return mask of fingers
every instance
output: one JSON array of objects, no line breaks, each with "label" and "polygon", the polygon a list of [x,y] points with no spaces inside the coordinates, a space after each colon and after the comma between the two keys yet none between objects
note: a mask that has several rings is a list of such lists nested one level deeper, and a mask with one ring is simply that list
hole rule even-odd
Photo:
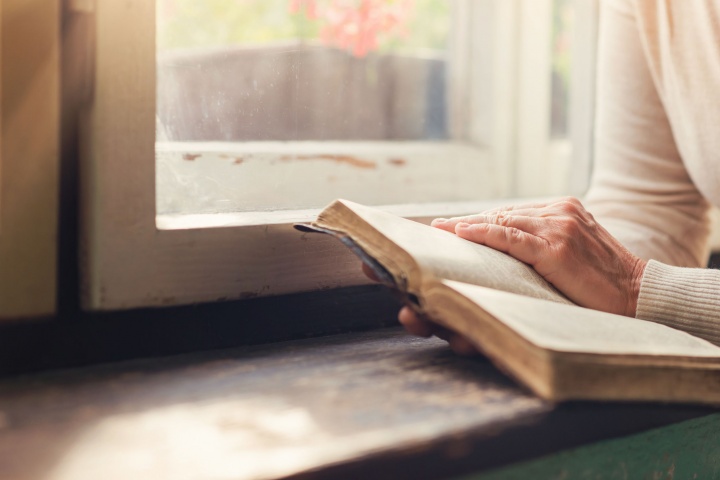
[{"label": "fingers", "polygon": [[529,203],[492,209],[477,214],[464,216],[454,217],[448,219],[442,218],[435,219],[430,225],[453,233],[456,226],[460,223],[476,224],[483,223],[492,223],[507,226],[504,222],[505,219],[519,216],[524,217],[546,217],[564,213],[568,211],[584,210],[580,201],[572,197],[567,197],[548,201]]},{"label": "fingers", "polygon": [[403,307],[398,314],[398,319],[408,332],[414,335],[426,338],[432,336],[435,332],[434,326],[431,322],[427,321],[416,315],[414,311],[408,307]]},{"label": "fingers", "polygon": [[519,260],[530,265],[535,265],[542,256],[542,252],[547,246],[547,242],[541,238],[515,227],[508,227],[491,224],[481,224],[473,225],[462,223],[457,225],[455,232],[459,237],[475,242],[506,253]]},{"label": "fingers", "polygon": [[[400,311],[398,317],[399,321],[409,333],[416,336],[428,338],[434,335],[448,342],[450,347],[456,354],[465,356],[474,355],[478,353],[474,346],[462,336],[452,331],[423,318],[419,316],[409,307],[403,307]],[[362,268],[363,271],[371,280],[378,281],[378,280],[372,269],[363,263]]]},{"label": "fingers", "polygon": [[512,215],[500,213],[496,215],[488,215],[480,214],[473,216],[472,221],[464,222],[457,222],[453,231],[461,224],[473,225],[492,224],[504,227],[511,227],[529,233],[536,235],[543,226],[543,220],[536,217],[513,214]]},{"label": "fingers", "polygon": [[[459,217],[454,217],[450,219],[436,219],[432,221],[431,226],[442,229],[453,233],[458,224],[463,223],[474,225],[475,224],[490,223],[505,226],[515,226],[513,227],[524,229],[524,227],[517,222],[524,222],[528,228],[535,225],[536,219],[541,211],[537,209],[522,209],[522,210],[489,212]],[[509,224],[513,221],[517,223],[513,225]]]},{"label": "fingers", "polygon": [[459,355],[468,356],[478,354],[478,350],[466,339],[461,335],[448,329],[422,318],[416,314],[413,310],[408,307],[403,307],[398,316],[400,322],[408,332],[414,335],[427,338],[434,335],[446,341],[454,352]]},{"label": "fingers", "polygon": [[445,229],[452,232],[458,223],[469,223],[471,224],[484,222],[483,218],[496,215],[512,213],[514,215],[532,216],[532,214],[535,210],[544,208],[556,202],[555,200],[552,201],[538,202],[499,207],[487,210],[480,213],[471,215],[454,217],[448,219],[444,218],[439,218],[432,221],[431,225],[440,228]]},{"label": "fingers", "polygon": [[480,352],[463,336],[457,334],[453,334],[453,336],[448,339],[449,347],[457,354],[463,356],[471,356],[476,355]]},{"label": "fingers", "polygon": [[521,214],[520,211],[531,211],[544,210],[548,207],[556,206],[562,204],[571,204],[579,207],[582,203],[577,198],[571,197],[564,197],[562,198],[552,199],[544,201],[534,202],[490,209],[482,212],[484,214],[495,214],[499,212],[512,212],[512,214]]}]

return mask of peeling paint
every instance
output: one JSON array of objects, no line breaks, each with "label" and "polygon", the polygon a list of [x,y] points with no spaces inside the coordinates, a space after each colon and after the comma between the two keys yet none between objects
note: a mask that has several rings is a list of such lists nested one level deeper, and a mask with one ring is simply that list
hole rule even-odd
[{"label": "peeling paint", "polygon": [[407,164],[407,160],[400,158],[391,158],[387,160],[389,164],[400,167],[404,166]]},{"label": "peeling paint", "polygon": [[234,158],[233,164],[237,165],[242,164],[245,160],[243,157],[239,156]]},{"label": "peeling paint", "polygon": [[373,169],[377,168],[376,162],[347,155],[319,154],[321,155],[286,155],[279,158],[283,161],[322,160],[326,160],[359,168],[368,169]]},{"label": "peeling paint", "polygon": [[202,156],[202,154],[195,154],[185,153],[187,154],[183,154],[182,159],[188,161],[193,161]]}]

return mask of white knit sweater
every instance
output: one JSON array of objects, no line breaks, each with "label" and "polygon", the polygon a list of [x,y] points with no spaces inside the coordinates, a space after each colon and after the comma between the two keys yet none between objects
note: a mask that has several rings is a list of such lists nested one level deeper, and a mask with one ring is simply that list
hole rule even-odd
[{"label": "white knit sweater", "polygon": [[720,0],[603,0],[599,51],[595,170],[586,204],[600,222],[637,255],[650,261],[643,277],[636,317],[670,325],[720,344],[720,271],[699,268],[707,263],[708,210],[710,204],[720,205]]}]

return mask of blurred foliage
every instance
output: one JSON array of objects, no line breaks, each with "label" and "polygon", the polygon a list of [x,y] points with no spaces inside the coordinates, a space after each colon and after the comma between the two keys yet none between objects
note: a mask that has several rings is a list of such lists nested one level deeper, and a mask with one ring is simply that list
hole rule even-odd
[{"label": "blurred foliage", "polygon": [[416,0],[416,10],[409,21],[407,38],[393,40],[382,46],[382,49],[425,49],[446,50],[451,20],[451,0]]},{"label": "blurred foliage", "polygon": [[573,19],[573,8],[571,0],[554,0],[553,11],[553,46],[552,65],[554,73],[562,80],[564,88],[568,88],[570,79],[571,57],[571,31]]},{"label": "blurred foliage", "polygon": [[553,6],[552,55],[552,77],[551,130],[551,138],[567,138],[569,131],[569,118],[572,51],[571,47],[574,16],[573,0],[554,0]]},{"label": "blurred foliage", "polygon": [[[157,46],[158,50],[201,47],[211,47],[235,45],[258,45],[282,41],[301,40],[309,41],[319,39],[321,28],[320,21],[309,19],[306,15],[289,13],[291,0],[158,0]],[[380,51],[415,49],[432,49],[441,50],[445,48],[450,25],[450,2],[446,0],[415,0],[414,12],[410,14],[407,35],[380,44]]]}]

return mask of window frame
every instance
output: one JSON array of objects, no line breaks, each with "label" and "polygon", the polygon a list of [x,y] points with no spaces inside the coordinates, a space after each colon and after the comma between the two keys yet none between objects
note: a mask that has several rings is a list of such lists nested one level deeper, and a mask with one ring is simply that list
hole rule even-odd
[{"label": "window frame", "polygon": [[[281,211],[251,215],[227,213],[158,218],[156,214],[155,109],[155,4],[145,0],[129,0],[122,2],[97,2],[94,6],[95,46],[92,52],[92,93],[81,120],[81,214],[82,304],[88,310],[110,310],[219,301],[356,285],[368,282],[359,272],[356,259],[332,238],[297,233],[291,223],[311,219],[313,211]],[[549,79],[549,65],[536,60],[537,49],[551,40],[533,41],[518,35],[534,15],[551,13],[552,0],[456,0],[455,18],[458,23],[451,47],[454,84],[449,91],[451,136],[455,142],[462,142],[490,154],[484,168],[491,170],[499,199],[518,193],[518,187],[532,181],[539,169],[553,164],[528,154],[538,147],[548,151],[549,133],[531,121],[524,122],[520,133],[511,128],[520,112],[548,116],[549,90],[541,100],[533,96],[539,86],[521,81],[522,75]],[[422,221],[438,215],[465,214],[503,200],[475,202],[397,205],[390,208],[398,213]],[[556,193],[535,185],[525,193],[535,196]],[[459,93],[458,83],[470,87],[471,102]],[[516,97],[514,84],[522,90]],[[518,155],[519,142],[525,155]],[[511,173],[522,172],[523,180]]]},{"label": "window frame", "polygon": [[0,155],[0,267],[0,321],[53,315],[56,310],[58,205],[60,73],[60,7],[55,0],[3,0],[0,4],[0,64],[2,73]]}]

